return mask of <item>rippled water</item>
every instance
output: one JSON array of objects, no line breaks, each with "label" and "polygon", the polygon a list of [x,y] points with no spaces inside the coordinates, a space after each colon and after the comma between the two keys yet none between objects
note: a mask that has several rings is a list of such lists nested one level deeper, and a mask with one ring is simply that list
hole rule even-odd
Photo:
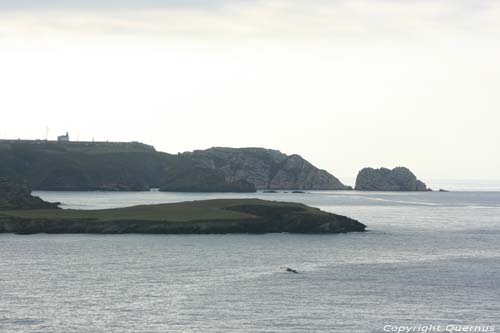
[{"label": "rippled water", "polygon": [[[222,197],[258,197],[276,200],[297,201],[358,219],[369,226],[369,232],[337,235],[295,235],[285,234],[249,235],[0,235],[0,332],[383,332],[384,325],[427,325],[431,324],[494,325],[500,331],[500,192],[404,193],[320,192],[305,194],[278,193],[273,194],[84,193],[38,192],[44,199],[63,202],[65,208],[88,209]],[[279,266],[289,266],[300,270],[299,275],[281,272]]]}]

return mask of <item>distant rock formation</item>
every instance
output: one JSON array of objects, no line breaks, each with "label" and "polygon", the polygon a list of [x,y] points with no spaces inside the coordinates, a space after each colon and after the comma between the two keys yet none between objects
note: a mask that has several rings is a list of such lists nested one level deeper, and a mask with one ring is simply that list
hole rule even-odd
[{"label": "distant rock formation", "polygon": [[355,189],[363,191],[432,191],[422,181],[418,180],[416,176],[406,167],[397,167],[391,170],[386,168],[375,169],[371,168],[363,168],[358,174],[356,181]]},{"label": "distant rock formation", "polygon": [[244,180],[252,184],[258,189],[290,189],[313,190],[352,190],[352,188],[343,184],[335,177],[326,171],[317,168],[297,154],[287,155],[277,150],[258,148],[235,148],[215,147],[205,150],[198,150],[182,154],[184,158],[189,158],[197,165],[202,168],[220,171],[224,174],[226,181],[233,182]]},{"label": "distant rock formation", "polygon": [[318,169],[298,155],[285,155],[278,151],[260,148],[214,148],[175,155],[156,151],[154,147],[136,142],[62,142],[38,140],[0,140],[0,177],[20,177],[27,180],[37,190],[76,191],[147,191],[152,188],[158,188],[163,191],[202,192],[253,192],[257,189],[343,190],[352,189],[324,170]]},{"label": "distant rock formation", "polygon": [[31,188],[27,182],[19,178],[12,178],[0,177],[0,210],[38,209],[57,209],[59,204],[46,202],[39,198],[31,195]]}]

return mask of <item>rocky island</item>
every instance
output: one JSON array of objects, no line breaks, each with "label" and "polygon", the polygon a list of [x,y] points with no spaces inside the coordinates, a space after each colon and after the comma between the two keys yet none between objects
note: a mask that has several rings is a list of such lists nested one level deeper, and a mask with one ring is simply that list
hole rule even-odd
[{"label": "rocky island", "polygon": [[366,168],[362,169],[358,174],[356,180],[355,190],[366,191],[431,191],[426,184],[419,180],[417,178],[407,167],[397,167],[393,169],[381,168],[380,169]]},{"label": "rocky island", "polygon": [[0,211],[0,233],[15,233],[22,234],[45,233],[92,233],[113,234],[134,233],[157,234],[207,234],[250,233],[254,234],[287,232],[292,233],[340,233],[365,231],[366,225],[344,216],[328,213],[302,204],[251,199],[222,199],[153,205],[147,205],[115,209],[97,210],[66,210],[56,209]]},{"label": "rocky island", "polygon": [[275,150],[260,148],[228,148],[220,147],[177,154],[170,154],[158,151],[152,146],[136,142],[87,142],[32,140],[0,140],[0,176],[21,177],[28,180],[35,190],[84,191],[143,191],[155,188],[165,191],[208,192],[254,192],[259,189],[336,190],[347,190],[352,188],[343,184],[335,177],[326,171],[317,168],[298,155],[287,155]]}]

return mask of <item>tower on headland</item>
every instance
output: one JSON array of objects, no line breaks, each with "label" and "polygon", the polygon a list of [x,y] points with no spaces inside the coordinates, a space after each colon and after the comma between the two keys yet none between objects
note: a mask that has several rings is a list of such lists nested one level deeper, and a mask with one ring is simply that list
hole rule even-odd
[{"label": "tower on headland", "polygon": [[65,135],[61,135],[57,137],[57,141],[62,142],[66,142],[70,141],[69,137],[69,133],[67,131]]}]

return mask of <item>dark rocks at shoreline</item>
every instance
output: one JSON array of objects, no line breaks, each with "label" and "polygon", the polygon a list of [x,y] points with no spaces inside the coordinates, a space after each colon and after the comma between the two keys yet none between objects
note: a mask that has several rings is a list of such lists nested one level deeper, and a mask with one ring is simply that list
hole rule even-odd
[{"label": "dark rocks at shoreline", "polygon": [[192,178],[189,180],[176,179],[176,180],[160,188],[160,191],[171,192],[222,192],[245,193],[254,193],[256,190],[254,185],[244,180],[240,180],[229,182],[224,179],[220,179],[211,181],[208,177],[205,177],[200,179]]},{"label": "dark rocks at shoreline", "polygon": [[20,178],[14,178],[0,177],[0,210],[16,210],[49,209],[58,209],[58,203],[51,203],[43,201],[42,199],[31,195],[32,190],[28,182]]},{"label": "dark rocks at shoreline", "polygon": [[407,167],[397,167],[391,170],[386,168],[375,169],[373,168],[363,168],[358,174],[356,181],[355,190],[366,191],[431,191],[426,184],[419,180],[417,178]]}]

